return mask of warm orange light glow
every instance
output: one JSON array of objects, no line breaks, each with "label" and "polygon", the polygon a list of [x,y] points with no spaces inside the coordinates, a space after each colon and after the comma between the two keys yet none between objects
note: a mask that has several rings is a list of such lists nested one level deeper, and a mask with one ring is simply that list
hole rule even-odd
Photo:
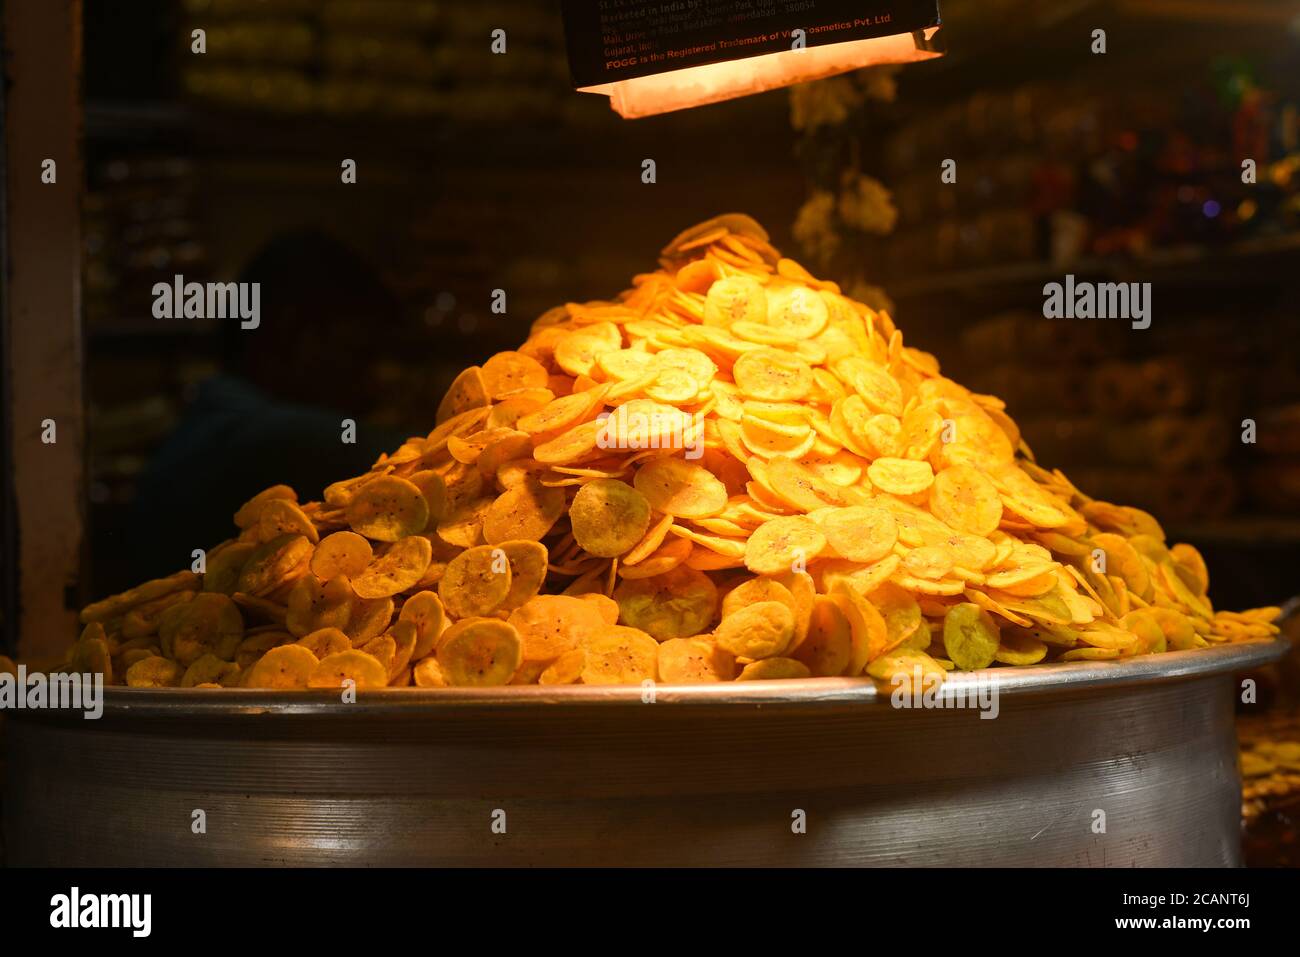
[{"label": "warm orange light glow", "polygon": [[926,45],[939,28],[931,27],[923,32],[924,42],[909,33],[773,53],[737,60],[691,67],[612,83],[580,88],[581,92],[599,93],[610,96],[612,108],[625,118],[637,118],[726,100],[879,64],[912,62],[934,58],[942,54]]}]

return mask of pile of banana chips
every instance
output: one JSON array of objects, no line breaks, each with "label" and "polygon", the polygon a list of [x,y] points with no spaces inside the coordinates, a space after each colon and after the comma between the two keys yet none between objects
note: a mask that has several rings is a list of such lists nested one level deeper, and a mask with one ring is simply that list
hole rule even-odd
[{"label": "pile of banana chips", "polygon": [[233,536],[208,551],[202,573],[184,571],[94,603],[80,612],[85,628],[63,668],[102,672],[110,683],[141,687],[302,689],[567,684],[683,683],[865,675],[883,681],[941,680],[947,672],[1053,661],[1105,660],[1271,637],[1278,610],[1215,611],[1202,558],[1192,546],[1168,543],[1159,522],[1143,511],[1090,498],[1059,472],[1039,466],[998,398],[971,392],[941,375],[934,356],[907,346],[889,316],[850,299],[774,249],[762,227],[747,216],[729,213],[693,227],[664,247],[658,270],[638,275],[615,300],[559,305],[536,320],[524,345],[461,372],[437,409],[436,426],[306,503],[283,484],[267,488],[235,512]]}]

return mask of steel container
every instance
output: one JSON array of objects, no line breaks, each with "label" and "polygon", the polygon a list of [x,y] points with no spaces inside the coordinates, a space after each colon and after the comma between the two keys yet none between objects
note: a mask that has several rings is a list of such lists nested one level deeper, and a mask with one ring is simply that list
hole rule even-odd
[{"label": "steel container", "polygon": [[[335,693],[105,689],[105,714],[95,721],[70,712],[9,711],[3,823],[10,865],[886,865],[1232,866],[1239,864],[1240,792],[1233,721],[1239,673],[1280,657],[1287,644],[1274,640],[1108,662],[1072,663],[951,675],[932,707],[895,707],[890,690],[863,679],[822,679],[691,686],[455,689],[364,692],[351,704]],[[996,690],[996,711],[952,706],[979,688]]]}]

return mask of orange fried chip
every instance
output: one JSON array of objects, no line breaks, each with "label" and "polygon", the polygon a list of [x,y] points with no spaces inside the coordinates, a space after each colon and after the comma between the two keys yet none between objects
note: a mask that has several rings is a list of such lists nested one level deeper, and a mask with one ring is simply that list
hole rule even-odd
[{"label": "orange fried chip", "polygon": [[620,620],[630,626],[643,630],[659,641],[671,638],[694,636],[706,631],[712,623],[718,604],[717,588],[707,575],[683,564],[665,573],[644,579],[624,579],[616,586],[612,597],[620,607]]},{"label": "orange fried chip", "polygon": [[485,545],[468,549],[449,562],[438,587],[438,594],[446,610],[459,619],[488,615],[500,606],[509,593],[512,580],[508,556],[501,548]]},{"label": "orange fried chip", "polygon": [[347,521],[352,530],[372,540],[390,542],[422,531],[428,522],[429,514],[428,504],[420,489],[408,480],[395,476],[389,475],[379,477],[365,484],[353,496],[346,508]]}]

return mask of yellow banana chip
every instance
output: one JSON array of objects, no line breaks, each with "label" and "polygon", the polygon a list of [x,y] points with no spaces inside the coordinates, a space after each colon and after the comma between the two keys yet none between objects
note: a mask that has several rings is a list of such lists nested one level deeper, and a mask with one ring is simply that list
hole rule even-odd
[{"label": "yellow banana chip", "polygon": [[1008,630],[1001,633],[995,659],[999,663],[1011,665],[1030,665],[1039,663],[1047,656],[1049,645],[1027,633]]},{"label": "yellow banana chip", "polygon": [[416,640],[411,656],[417,660],[425,658],[433,651],[437,640],[446,626],[446,616],[441,600],[436,593],[429,591],[421,591],[406,599],[399,614],[399,621],[412,623],[416,631]]},{"label": "yellow banana chip", "polygon": [[234,662],[225,661],[211,654],[205,654],[190,665],[183,675],[180,682],[180,687],[194,687],[202,685],[214,685],[218,687],[233,687],[237,686],[241,671],[240,666]]},{"label": "yellow banana chip", "polygon": [[128,687],[179,687],[185,670],[176,662],[166,658],[155,656],[148,656],[131,665],[127,670],[125,678]]},{"label": "yellow banana chip", "polygon": [[928,682],[941,683],[946,677],[946,669],[923,651],[912,649],[900,649],[881,655],[867,665],[867,674],[871,677],[885,682],[893,688],[906,688],[913,694],[923,692]]},{"label": "yellow banana chip", "polygon": [[281,690],[307,688],[318,663],[316,656],[307,648],[298,644],[288,644],[274,647],[265,652],[251,667],[244,671],[240,682],[242,687]]},{"label": "yellow banana chip", "polygon": [[643,496],[652,508],[661,513],[680,518],[702,518],[718,514],[727,506],[728,494],[725,485],[711,473],[701,466],[671,455],[665,455],[651,460],[641,467],[634,479],[635,490]]},{"label": "yellow banana chip", "polygon": [[591,685],[638,684],[646,680],[654,681],[658,676],[658,642],[648,634],[635,627],[607,626],[584,641],[584,663],[581,675],[582,683]]},{"label": "yellow banana chip", "polygon": [[958,464],[946,468],[934,476],[930,492],[930,507],[936,518],[957,530],[977,536],[986,536],[996,529],[1001,519],[1003,507],[1001,498],[992,482],[982,473],[971,465]]},{"label": "yellow banana chip", "polygon": [[779,680],[808,678],[812,676],[810,669],[801,661],[783,657],[773,657],[747,663],[735,680],[739,681],[758,680]]},{"label": "yellow banana chip", "polygon": [[420,488],[404,478],[389,475],[379,477],[363,485],[353,496],[346,508],[346,520],[353,531],[374,541],[393,542],[424,530],[429,518],[428,504]]},{"label": "yellow banana chip", "polygon": [[718,605],[717,587],[707,575],[683,564],[663,574],[643,579],[623,579],[614,590],[613,597],[620,609],[620,620],[630,627],[642,630],[660,641],[674,638],[695,636],[708,630],[714,619]]},{"label": "yellow banana chip", "polygon": [[519,633],[511,624],[496,619],[471,617],[459,621],[445,632],[437,647],[436,657],[446,681],[452,686],[488,686],[508,684],[522,662],[522,643]]},{"label": "yellow banana chip", "polygon": [[201,593],[189,602],[173,606],[163,613],[159,621],[160,644],[165,654],[186,668],[205,653],[212,652],[225,659],[231,659],[243,636],[243,622],[238,608],[231,598],[219,593]]},{"label": "yellow banana chip", "polygon": [[574,539],[589,555],[611,558],[627,553],[643,539],[649,526],[651,511],[650,504],[642,493],[625,483],[614,479],[598,479],[582,485],[568,509]]},{"label": "yellow banana chip", "polygon": [[518,633],[522,646],[522,660],[549,663],[561,655],[578,647],[589,637],[607,626],[607,622],[596,605],[577,597],[558,595],[538,595],[511,613],[508,620]]},{"label": "yellow banana chip", "polygon": [[313,632],[299,639],[297,644],[307,649],[318,659],[323,659],[330,655],[352,649],[352,642],[344,632],[337,628],[327,627]]},{"label": "yellow banana chip", "polygon": [[777,575],[794,570],[802,570],[825,549],[827,542],[826,536],[818,525],[802,515],[770,519],[751,534],[745,546],[744,556],[746,568],[757,574]]},{"label": "yellow banana chip", "polygon": [[987,612],[973,603],[960,603],[952,607],[945,618],[943,628],[943,644],[949,658],[960,669],[966,671],[986,668],[995,660],[1000,644],[999,629]]},{"label": "yellow banana chip", "polygon": [[408,590],[421,581],[432,560],[432,546],[429,540],[416,534],[395,542],[369,565],[364,572],[352,579],[352,589],[359,598],[372,599],[389,597]]},{"label": "yellow banana chip", "polygon": [[293,579],[294,573],[307,565],[313,550],[312,544],[305,536],[286,534],[270,540],[257,547],[244,565],[237,581],[236,590],[258,598],[265,597]]},{"label": "yellow banana chip", "polygon": [[345,682],[351,680],[357,690],[382,688],[387,686],[388,674],[382,663],[373,656],[359,650],[345,650],[332,653],[315,664],[308,678],[308,686],[312,688],[342,688]]},{"label": "yellow banana chip", "polygon": [[296,503],[297,499],[295,491],[287,485],[275,485],[260,492],[241,506],[234,515],[234,522],[240,529],[247,529],[257,525],[262,510],[269,502],[277,500],[285,500]]},{"label": "yellow banana chip", "polygon": [[898,527],[892,511],[875,505],[861,505],[832,510],[818,517],[818,522],[830,546],[837,555],[857,563],[871,564],[890,554],[898,539]]},{"label": "yellow banana chip", "polygon": [[[240,574],[245,564],[257,549],[257,544],[252,542],[231,542],[214,550],[207,556],[206,567],[202,580],[203,590],[231,595],[237,588]],[[185,592],[172,592],[174,596]]]},{"label": "yellow banana chip", "polygon": [[586,649],[579,647],[564,653],[542,670],[538,677],[538,685],[566,685],[578,683],[586,666]]},{"label": "yellow banana chip", "polygon": [[715,641],[719,648],[737,657],[760,659],[779,655],[793,641],[795,630],[794,616],[789,606],[779,601],[763,601],[743,607],[722,620],[715,632]]},{"label": "yellow banana chip", "polygon": [[373,556],[372,546],[366,538],[352,531],[339,531],[322,538],[311,555],[310,570],[318,579],[329,580],[342,575],[351,578],[362,574],[370,564]]},{"label": "yellow banana chip", "polygon": [[686,684],[705,683],[734,680],[735,674],[735,658],[706,636],[670,639],[658,644],[658,673],[660,681],[671,684]]},{"label": "yellow banana chip", "polygon": [[440,688],[449,686],[440,666],[435,658],[426,658],[416,663],[413,672],[413,679],[416,686],[420,688]]},{"label": "yellow banana chip", "polygon": [[355,596],[350,582],[343,575],[324,582],[309,572],[295,583],[288,596],[285,626],[291,634],[301,637],[322,628],[345,629],[352,617]]},{"label": "yellow banana chip", "polygon": [[566,499],[563,489],[547,488],[534,481],[525,481],[508,489],[493,501],[484,514],[482,520],[483,539],[489,544],[522,539],[537,541],[544,537],[563,513]]},{"label": "yellow banana chip", "polygon": [[358,599],[353,602],[353,609],[347,627],[343,629],[355,646],[361,644],[386,630],[391,622],[395,604],[391,597],[371,599]]},{"label": "yellow banana chip", "polygon": [[511,576],[510,588],[499,609],[508,611],[519,607],[539,593],[547,574],[548,552],[546,546],[534,541],[504,541],[497,546],[505,555],[510,566]]},{"label": "yellow banana chip", "polygon": [[589,593],[576,596],[592,604],[597,610],[607,625],[617,625],[620,612],[618,603],[611,598],[599,593]]},{"label": "yellow banana chip", "polygon": [[875,487],[879,490],[890,494],[904,496],[913,495],[924,491],[930,487],[934,480],[934,475],[929,461],[916,461],[905,458],[877,458],[868,468],[868,476]]},{"label": "yellow banana chip", "polygon": [[488,394],[482,371],[479,367],[473,366],[466,369],[456,377],[437,409],[436,419],[440,423],[466,412],[488,405]]},{"label": "yellow banana chip", "polygon": [[483,364],[481,376],[485,392],[490,398],[498,400],[524,390],[546,388],[548,376],[546,368],[534,359],[520,353],[507,351],[495,355]]},{"label": "yellow banana chip", "polygon": [[814,381],[811,367],[800,357],[775,349],[760,348],[752,351],[747,351],[736,360],[732,372],[736,384],[745,396],[767,401],[794,401],[805,398],[813,387]]},{"label": "yellow banana chip", "polygon": [[867,664],[885,652],[889,644],[889,632],[885,621],[875,606],[846,581],[837,581],[832,588],[832,596],[849,623],[852,638],[850,658],[844,672],[848,676],[855,677],[862,674]]},{"label": "yellow banana chip", "polygon": [[302,535],[315,545],[319,538],[316,527],[299,506],[290,500],[281,498],[267,501],[258,512],[257,530],[258,540],[264,542],[285,534]]},{"label": "yellow banana chip", "polygon": [[796,604],[792,592],[776,579],[764,577],[755,577],[740,583],[723,598],[721,605],[721,615],[724,619],[750,605],[766,601],[776,601],[786,605],[791,610],[792,614],[796,614]]},{"label": "yellow banana chip", "polygon": [[807,638],[793,650],[793,656],[804,664],[812,676],[837,676],[845,673],[853,656],[853,636],[849,619],[838,603],[829,595],[818,595],[815,599]]},{"label": "yellow banana chip", "polygon": [[467,549],[449,563],[438,587],[438,593],[445,609],[457,618],[463,618],[487,615],[499,607],[509,595],[512,579],[508,556],[502,548],[485,545]]}]

